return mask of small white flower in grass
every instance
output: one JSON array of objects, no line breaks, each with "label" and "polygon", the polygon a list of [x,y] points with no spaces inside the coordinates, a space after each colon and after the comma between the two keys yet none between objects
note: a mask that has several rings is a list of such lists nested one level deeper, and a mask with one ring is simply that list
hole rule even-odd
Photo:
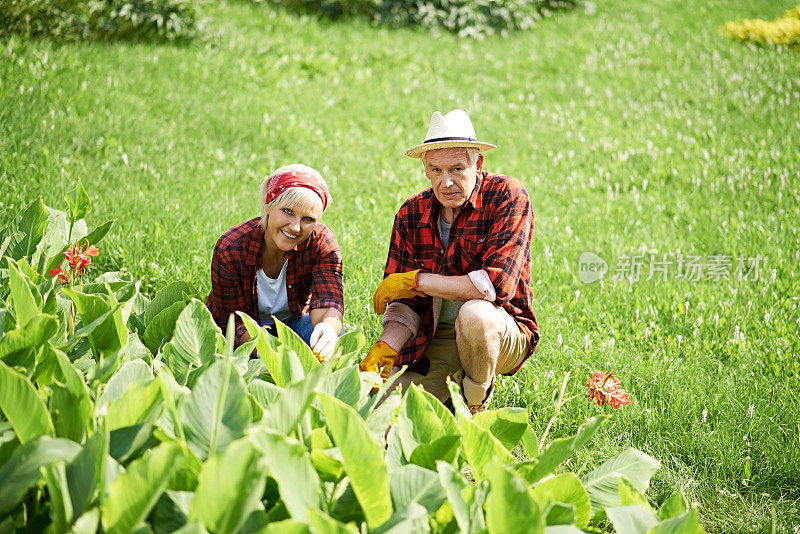
[{"label": "small white flower in grass", "polygon": [[718,326],[719,318],[719,315],[715,313],[714,316],[714,324],[715,330]]},{"label": "small white flower in grass", "polygon": [[608,347],[610,351],[613,351],[615,346],[615,340],[614,338],[610,338],[608,342]]},{"label": "small white flower in grass", "polygon": [[649,326],[648,328],[647,326],[644,331],[644,336],[645,340],[647,340],[649,336],[650,330]]},{"label": "small white flower in grass", "polygon": [[638,322],[640,313],[640,310],[637,308],[635,311],[635,321]]},{"label": "small white flower in grass", "polygon": [[681,335],[677,335],[676,339],[677,339],[678,348],[680,348],[680,347],[682,340],[683,336]]},{"label": "small white flower in grass", "polygon": [[557,337],[557,346],[562,346],[563,341],[561,332],[559,333]]},{"label": "small white flower in grass", "polygon": [[707,419],[708,412],[707,409],[704,408],[702,411],[702,422],[705,423]]},{"label": "small white flower in grass", "polygon": [[765,324],[768,323],[771,317],[771,314],[768,312],[766,312],[764,316],[764,320]]},{"label": "small white flower in grass", "polygon": [[604,340],[600,345],[600,351],[603,352],[604,352],[606,347],[606,343]]},{"label": "small white flower in grass", "polygon": [[750,404],[747,411],[747,417],[751,419],[754,417],[754,405]]},{"label": "small white flower in grass", "polygon": [[578,290],[575,291],[575,295],[576,305],[578,301],[580,296],[580,291]]},{"label": "small white flower in grass", "polygon": [[778,270],[774,269],[771,272],[771,283],[774,283],[776,279],[777,271]]},{"label": "small white flower in grass", "polygon": [[672,319],[673,323],[675,323],[677,319],[677,314],[673,314]]},{"label": "small white flower in grass", "polygon": [[585,352],[588,348],[589,344],[589,338],[590,334],[586,334],[584,338],[583,349]]},{"label": "small white flower in grass", "polygon": [[128,158],[127,154],[123,153],[122,158],[123,161],[125,165],[128,165]]}]

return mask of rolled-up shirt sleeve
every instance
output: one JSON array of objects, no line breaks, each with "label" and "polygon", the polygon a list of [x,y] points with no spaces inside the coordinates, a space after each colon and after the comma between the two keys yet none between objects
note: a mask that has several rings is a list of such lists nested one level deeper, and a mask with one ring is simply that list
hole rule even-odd
[{"label": "rolled-up shirt sleeve", "polygon": [[515,295],[525,266],[529,265],[530,253],[529,247],[533,231],[533,214],[527,193],[523,190],[515,189],[500,205],[495,208],[498,216],[494,217],[487,238],[488,244],[483,266],[495,290],[496,296],[495,302],[499,305],[505,304]]}]

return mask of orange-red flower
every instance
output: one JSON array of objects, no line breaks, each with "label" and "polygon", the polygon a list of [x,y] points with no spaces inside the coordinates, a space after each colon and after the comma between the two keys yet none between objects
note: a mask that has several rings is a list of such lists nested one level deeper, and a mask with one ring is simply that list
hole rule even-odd
[{"label": "orange-red flower", "polygon": [[589,391],[589,397],[597,402],[598,406],[602,406],[605,403],[609,404],[612,408],[617,409],[623,405],[627,405],[631,403],[629,393],[624,390],[619,388],[620,380],[613,376],[613,371],[607,372],[603,370],[594,373],[587,382],[587,386]]},{"label": "orange-red flower", "polygon": [[58,269],[53,269],[49,271],[50,277],[58,277],[58,283],[62,285],[67,285],[69,282],[69,278],[67,273],[63,271],[62,267],[59,265]]},{"label": "orange-red flower", "polygon": [[99,254],[99,250],[93,245],[88,244],[88,241],[85,242],[85,248],[81,246],[77,240],[64,253],[71,270],[76,276],[82,276],[83,270],[91,264],[91,257],[97,256]]}]

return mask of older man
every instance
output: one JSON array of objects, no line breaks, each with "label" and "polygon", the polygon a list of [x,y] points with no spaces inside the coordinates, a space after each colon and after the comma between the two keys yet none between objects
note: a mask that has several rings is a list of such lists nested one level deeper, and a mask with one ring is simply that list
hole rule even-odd
[{"label": "older man", "polygon": [[534,350],[539,340],[538,325],[532,309],[533,296],[530,286],[530,241],[533,230],[533,215],[527,191],[517,179],[484,171],[482,152],[495,146],[478,140],[466,111],[456,109],[445,115],[434,113],[424,143],[407,150],[406,155],[421,159],[431,186],[407,199],[395,217],[384,278],[374,296],[375,312],[383,315],[383,333],[360,365],[362,371],[380,372],[384,380],[404,366],[409,366],[399,380],[403,387],[416,382],[445,403],[449,397],[446,381],[448,377],[460,384],[462,394],[472,413],[484,410],[493,394],[496,373],[514,374]]}]

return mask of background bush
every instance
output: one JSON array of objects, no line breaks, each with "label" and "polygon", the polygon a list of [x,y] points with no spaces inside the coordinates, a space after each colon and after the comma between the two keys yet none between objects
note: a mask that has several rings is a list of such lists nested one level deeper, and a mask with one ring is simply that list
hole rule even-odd
[{"label": "background bush", "polygon": [[762,44],[786,45],[800,47],[800,5],[792,9],[786,10],[781,18],[769,21],[758,19],[744,19],[738,22],[727,22],[722,28],[723,35],[730,38]]},{"label": "background bush", "polygon": [[48,36],[58,40],[103,39],[133,39],[137,38],[174,40],[189,37],[194,34],[197,26],[196,10],[191,0],[56,0],[0,0],[0,38],[6,38],[11,35],[18,34],[40,37]]},{"label": "background bush", "polygon": [[273,0],[275,3],[318,13],[324,17],[335,18],[345,15],[366,15],[375,23],[401,26],[410,25],[419,25],[427,27],[442,27],[461,36],[480,36],[498,33],[503,34],[510,30],[527,29],[536,21],[558,9],[572,8],[582,3],[580,0],[382,0]]}]

